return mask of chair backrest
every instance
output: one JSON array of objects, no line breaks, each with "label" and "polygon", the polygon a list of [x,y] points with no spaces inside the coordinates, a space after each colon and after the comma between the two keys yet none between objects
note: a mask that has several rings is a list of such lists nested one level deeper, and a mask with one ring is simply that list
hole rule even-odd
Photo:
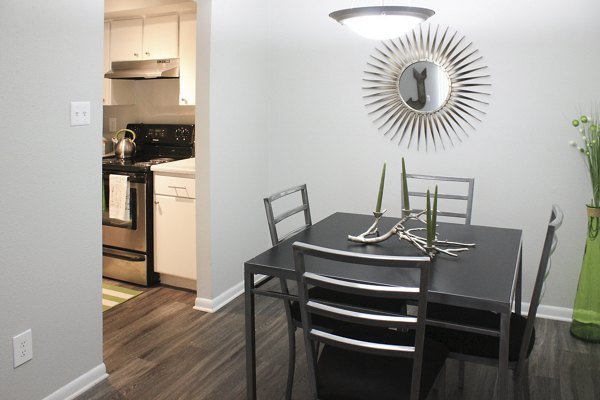
[{"label": "chair backrest", "polygon": [[[382,256],[335,250],[297,242],[293,244],[295,264],[309,373],[309,380],[313,394],[317,395],[316,368],[317,350],[319,342],[353,351],[397,357],[413,358],[413,365],[411,391],[411,399],[417,399],[419,395],[423,352],[430,259],[425,256],[412,257]],[[406,345],[394,345],[349,337],[323,331],[312,323],[312,315],[317,315],[357,326],[366,326],[415,332],[414,343]],[[386,284],[375,284],[342,277],[331,277],[319,272],[328,263],[344,263],[344,269],[352,268],[349,263],[361,268],[365,266],[387,267],[415,271],[406,275],[411,277],[407,286],[398,286]],[[367,307],[357,307],[355,302],[351,304],[345,303],[346,296],[339,296],[339,302],[323,301],[313,297],[308,289],[309,285],[335,291],[364,297]],[[369,301],[369,298],[384,299],[406,299],[419,308],[416,316],[408,314],[405,307],[394,312],[378,309],[385,302]],[[379,269],[382,275],[387,273],[378,268],[370,269],[375,277]]]},{"label": "chair backrest", "polygon": [[556,232],[563,222],[563,213],[559,206],[553,204],[550,219],[547,229],[537,275],[535,280],[533,292],[528,312],[527,320],[524,332],[519,355],[519,368],[521,368],[523,363],[527,356],[528,349],[532,334],[537,311],[542,295],[544,285],[549,273],[551,264],[551,254],[555,251],[558,241]]},{"label": "chair backrest", "polygon": [[[423,189],[410,190],[413,185],[419,181],[433,181],[431,187],[428,187],[433,194],[434,186],[438,183],[438,201],[440,201],[438,208],[438,216],[443,216],[464,219],[465,224],[469,225],[471,222],[471,218],[474,188],[474,178],[440,176],[412,174],[406,174],[409,191],[409,198],[426,198],[427,187]],[[444,199],[465,202],[465,206],[464,211],[449,211],[444,209],[444,201],[439,199]],[[411,201],[411,209],[414,211],[422,211],[423,207],[414,207]],[[403,195],[402,200],[402,210],[406,209]],[[458,183],[454,186],[452,182]]]},{"label": "chair backrest", "polygon": [[[274,194],[268,197],[264,198],[264,202],[271,239],[273,246],[302,230],[312,225],[310,209],[306,184],[301,185],[295,186]],[[283,211],[276,216],[274,215],[273,202],[298,192],[300,192],[302,204],[298,206]],[[278,231],[277,224],[300,212],[304,212],[304,224],[294,229],[282,237],[279,236]]]}]

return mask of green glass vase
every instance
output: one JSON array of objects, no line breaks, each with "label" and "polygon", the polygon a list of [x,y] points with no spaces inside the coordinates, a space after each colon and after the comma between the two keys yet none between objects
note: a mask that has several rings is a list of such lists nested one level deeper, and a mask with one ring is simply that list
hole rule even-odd
[{"label": "green glass vase", "polygon": [[572,335],[583,340],[593,342],[600,342],[600,236],[599,232],[600,226],[600,208],[588,207],[588,231],[586,244],[573,311],[573,319],[570,330]]}]

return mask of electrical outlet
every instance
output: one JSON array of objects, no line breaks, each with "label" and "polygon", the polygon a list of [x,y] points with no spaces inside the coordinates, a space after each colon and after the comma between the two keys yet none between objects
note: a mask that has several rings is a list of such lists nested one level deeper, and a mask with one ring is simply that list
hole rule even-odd
[{"label": "electrical outlet", "polygon": [[75,126],[90,125],[91,121],[90,114],[90,102],[71,102],[71,126]]},{"label": "electrical outlet", "polygon": [[115,132],[117,129],[117,118],[112,117],[110,118],[109,119],[109,131],[111,132]]},{"label": "electrical outlet", "polygon": [[13,337],[13,345],[14,363],[14,369],[33,358],[32,333],[31,328],[27,330],[18,335]]}]

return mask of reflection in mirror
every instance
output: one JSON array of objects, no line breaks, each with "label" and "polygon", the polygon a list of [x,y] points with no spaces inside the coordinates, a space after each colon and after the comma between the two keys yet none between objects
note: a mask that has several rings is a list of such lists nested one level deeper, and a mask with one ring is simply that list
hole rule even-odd
[{"label": "reflection in mirror", "polygon": [[398,82],[398,91],[402,100],[412,109],[425,112],[435,111],[441,108],[447,100],[450,92],[450,81],[447,74],[443,68],[432,62],[426,61],[419,61],[407,66],[402,73]]}]

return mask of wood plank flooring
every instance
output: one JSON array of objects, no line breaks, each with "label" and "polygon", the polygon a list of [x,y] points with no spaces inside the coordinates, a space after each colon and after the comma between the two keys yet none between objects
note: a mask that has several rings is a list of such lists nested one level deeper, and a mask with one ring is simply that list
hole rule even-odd
[{"label": "wood plank flooring", "polygon": [[[193,292],[162,286],[146,288],[143,294],[104,313],[104,360],[110,377],[80,396],[75,400],[172,400],[195,399],[222,400],[245,399],[244,300],[242,295],[213,315],[191,309],[196,298]],[[530,360],[530,376],[531,398],[535,400],[600,400],[600,346],[579,341],[569,336],[568,323],[539,319],[536,323],[536,344]],[[287,338],[282,303],[275,299],[257,297],[256,306],[257,312],[258,398],[268,400],[283,399],[287,369]],[[492,398],[495,375],[495,368],[471,364],[466,365],[465,389],[457,389],[456,364],[449,361],[446,390],[447,400],[484,400]],[[308,393],[302,339],[297,333],[297,363],[293,399],[308,399]]]}]

